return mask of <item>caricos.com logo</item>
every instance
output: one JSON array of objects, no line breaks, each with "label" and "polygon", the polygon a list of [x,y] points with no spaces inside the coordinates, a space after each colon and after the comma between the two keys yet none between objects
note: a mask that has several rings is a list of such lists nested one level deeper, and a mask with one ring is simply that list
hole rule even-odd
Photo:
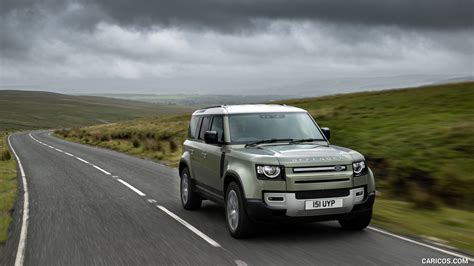
[{"label": "caricos.com logo", "polygon": [[467,264],[469,263],[469,259],[467,258],[422,258],[422,264],[428,265],[433,264],[433,265],[438,264]]}]

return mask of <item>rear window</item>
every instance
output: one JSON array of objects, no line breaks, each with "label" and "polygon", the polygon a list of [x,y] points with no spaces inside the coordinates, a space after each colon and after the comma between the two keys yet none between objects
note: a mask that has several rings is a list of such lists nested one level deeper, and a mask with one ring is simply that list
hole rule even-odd
[{"label": "rear window", "polygon": [[196,132],[198,124],[199,118],[195,116],[196,117],[192,117],[190,123],[188,130],[188,138],[193,139],[195,139],[196,136]]}]

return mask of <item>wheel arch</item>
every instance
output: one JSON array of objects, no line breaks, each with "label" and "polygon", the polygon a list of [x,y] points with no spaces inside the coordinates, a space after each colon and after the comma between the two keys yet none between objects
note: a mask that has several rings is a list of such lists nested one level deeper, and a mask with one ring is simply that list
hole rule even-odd
[{"label": "wheel arch", "polygon": [[179,163],[179,168],[178,166],[179,171],[179,175],[181,178],[181,173],[184,168],[188,168],[188,171],[190,171],[189,165],[187,161],[185,159],[181,159]]},{"label": "wheel arch", "polygon": [[227,171],[224,175],[223,189],[224,193],[224,197],[225,197],[227,188],[230,183],[234,181],[237,183],[242,191],[245,199],[245,192],[244,187],[241,180],[239,175],[233,171]]}]

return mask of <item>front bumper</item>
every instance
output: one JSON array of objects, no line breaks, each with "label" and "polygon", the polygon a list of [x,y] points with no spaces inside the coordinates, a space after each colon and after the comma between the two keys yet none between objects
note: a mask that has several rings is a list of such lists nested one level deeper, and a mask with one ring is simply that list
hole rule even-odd
[{"label": "front bumper", "polygon": [[[283,219],[287,218],[297,220],[324,221],[329,220],[335,220],[362,212],[371,210],[375,199],[375,193],[373,192],[367,194],[363,187],[350,189],[349,195],[344,197],[337,197],[343,199],[343,206],[339,208],[312,210],[305,210],[305,201],[313,199],[297,199],[295,193],[289,192],[274,192],[264,193],[264,200],[256,199],[251,199],[247,200],[247,214],[254,220],[273,220],[283,218]],[[283,196],[283,201],[280,200]],[[276,198],[280,201],[275,201]]]}]

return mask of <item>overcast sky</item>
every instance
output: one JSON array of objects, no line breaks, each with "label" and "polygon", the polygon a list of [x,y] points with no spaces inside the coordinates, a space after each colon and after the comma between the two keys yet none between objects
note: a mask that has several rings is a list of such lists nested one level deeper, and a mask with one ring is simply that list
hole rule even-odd
[{"label": "overcast sky", "polygon": [[[361,0],[355,1],[323,0],[241,0],[173,1],[145,0],[26,0],[0,0],[0,89],[46,90],[70,93],[93,93],[108,92],[131,93],[217,93],[243,93],[279,87],[291,88],[295,84],[314,84],[320,81],[359,78],[404,76],[423,75],[423,79],[447,78],[474,75],[474,0]],[[327,93],[334,93],[335,86],[327,85]]]}]

